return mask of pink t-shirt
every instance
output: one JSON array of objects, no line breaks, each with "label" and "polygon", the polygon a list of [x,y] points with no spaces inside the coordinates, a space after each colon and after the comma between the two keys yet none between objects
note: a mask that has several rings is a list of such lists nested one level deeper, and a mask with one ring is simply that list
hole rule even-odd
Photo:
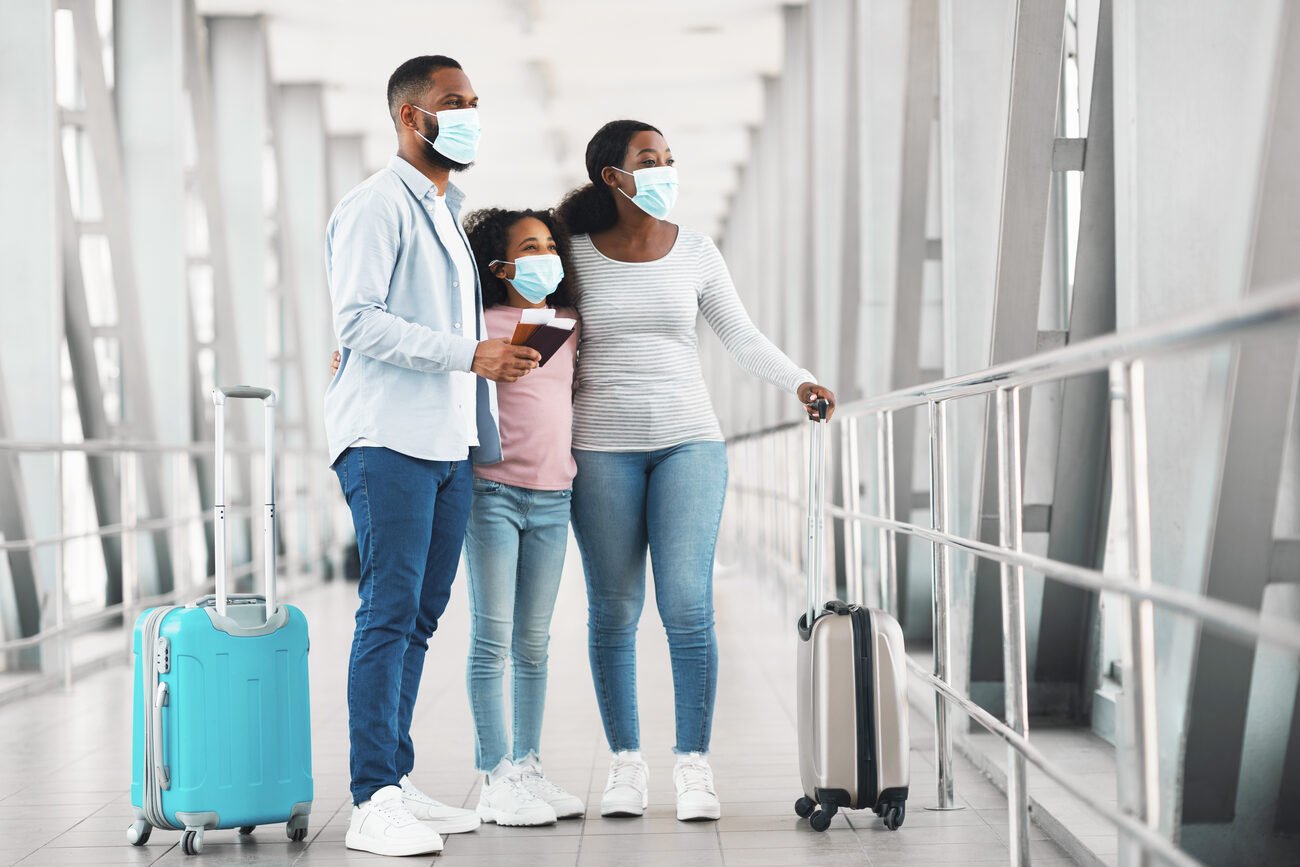
[{"label": "pink t-shirt", "polygon": [[[504,461],[474,468],[476,477],[513,486],[544,491],[558,491],[570,489],[577,470],[571,450],[572,436],[572,393],[579,324],[574,333],[544,365],[514,383],[498,383],[499,427]],[[485,311],[488,336],[494,339],[511,337],[522,316],[522,309],[498,304]],[[557,310],[558,317],[578,318],[575,310],[564,308]]]}]

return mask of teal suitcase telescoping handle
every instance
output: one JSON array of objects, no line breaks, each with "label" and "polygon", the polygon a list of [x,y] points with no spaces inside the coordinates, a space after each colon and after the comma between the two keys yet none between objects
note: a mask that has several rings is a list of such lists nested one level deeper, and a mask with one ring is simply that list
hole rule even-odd
[{"label": "teal suitcase telescoping handle", "polygon": [[226,548],[227,520],[225,498],[225,406],[228,399],[253,399],[262,401],[264,409],[265,450],[264,469],[263,542],[265,579],[265,611],[268,624],[276,609],[276,559],[274,525],[274,451],[276,394],[273,390],[244,385],[213,388],[212,395],[215,411],[215,486],[214,503],[215,591],[217,613],[223,617],[227,615],[228,585]]}]

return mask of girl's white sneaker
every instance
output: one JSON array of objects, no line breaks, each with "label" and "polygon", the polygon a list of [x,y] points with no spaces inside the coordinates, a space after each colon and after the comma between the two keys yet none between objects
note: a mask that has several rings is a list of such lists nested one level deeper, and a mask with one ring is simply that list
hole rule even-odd
[{"label": "girl's white sneaker", "polygon": [[557,820],[556,811],[551,805],[532,792],[526,784],[520,769],[512,765],[508,759],[503,759],[495,770],[484,776],[477,812],[482,821],[510,827],[535,826],[554,824]]},{"label": "girl's white sneaker", "polygon": [[524,786],[534,795],[550,805],[559,819],[582,817],[585,812],[585,806],[582,800],[561,788],[545,776],[539,759],[530,755],[517,764]]}]

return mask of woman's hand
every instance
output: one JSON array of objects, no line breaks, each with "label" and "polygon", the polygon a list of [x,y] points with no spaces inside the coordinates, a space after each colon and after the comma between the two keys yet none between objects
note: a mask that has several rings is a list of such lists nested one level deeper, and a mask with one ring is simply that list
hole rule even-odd
[{"label": "woman's hand", "polygon": [[333,351],[330,366],[331,377],[332,376],[336,375],[341,363],[341,355],[339,350]]},{"label": "woman's hand", "polygon": [[818,418],[815,402],[819,399],[825,399],[828,403],[827,420],[831,417],[836,407],[836,400],[833,392],[822,386],[809,382],[800,385],[797,392],[799,399],[808,413],[810,418]]}]

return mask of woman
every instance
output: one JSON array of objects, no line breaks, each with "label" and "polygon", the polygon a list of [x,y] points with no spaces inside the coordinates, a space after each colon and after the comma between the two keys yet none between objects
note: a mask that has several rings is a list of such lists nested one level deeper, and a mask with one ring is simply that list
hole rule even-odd
[{"label": "woman", "polygon": [[725,444],[702,376],[695,323],[700,312],[741,367],[810,404],[819,397],[835,398],[759,333],[743,309],[720,253],[709,237],[667,221],[679,187],[670,148],[658,128],[625,119],[604,125],[587,146],[586,165],[590,184],[568,195],[558,213],[573,237],[571,259],[583,329],[575,386],[573,442],[577,471],[573,500],[573,524],[584,562],[589,598],[589,651],[596,693],[612,758],[601,806],[602,816],[642,816],[648,802],[648,767],[642,758],[635,688],[635,635],[643,607],[647,552],[653,561],[657,605],[668,636],[675,690],[677,819],[714,820],[722,814],[708,760],[717,671],[712,599],[712,568],[727,479]]}]

